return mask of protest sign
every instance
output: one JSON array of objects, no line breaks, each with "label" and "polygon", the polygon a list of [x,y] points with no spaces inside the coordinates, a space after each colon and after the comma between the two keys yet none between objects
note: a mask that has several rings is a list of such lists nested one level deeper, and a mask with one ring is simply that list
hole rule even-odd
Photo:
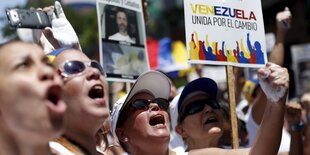
[{"label": "protest sign", "polygon": [[215,0],[211,1],[199,0],[184,0],[186,35],[186,41],[189,60],[190,63],[199,64],[229,65],[245,67],[262,67],[267,61],[265,36],[261,4],[261,0],[250,0],[252,1],[244,0]]},{"label": "protest sign", "polygon": [[262,67],[267,61],[267,57],[263,19],[260,0],[215,0],[211,1],[201,0],[184,0],[185,25],[186,31],[186,40],[189,62],[193,64],[201,64],[226,65],[226,70],[229,101],[229,105],[232,130],[232,144],[233,148],[238,148],[238,129],[236,115],[235,86],[235,78],[232,66],[249,67]]},{"label": "protest sign", "polygon": [[295,45],[291,46],[291,48],[292,62],[294,71],[295,87],[297,95],[301,95],[307,91],[310,90],[310,44],[308,43],[309,44],[305,44]]},{"label": "protest sign", "polygon": [[97,11],[99,30],[100,52],[100,60],[103,67],[107,73],[107,79],[110,81],[128,81],[132,82],[142,73],[149,70],[148,58],[146,50],[145,28],[144,23],[142,7],[142,2],[134,0],[97,0]]}]

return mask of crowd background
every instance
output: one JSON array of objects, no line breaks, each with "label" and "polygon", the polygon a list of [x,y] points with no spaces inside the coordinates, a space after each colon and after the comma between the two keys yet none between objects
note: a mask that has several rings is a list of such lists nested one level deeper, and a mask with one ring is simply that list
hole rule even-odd
[{"label": "crowd background", "polygon": [[[282,11],[285,6],[289,7],[293,17],[292,23],[284,42],[285,46],[284,67],[289,68],[291,86],[289,96],[293,97],[297,95],[295,90],[294,77],[294,72],[292,69],[291,45],[307,43],[310,41],[310,21],[308,17],[310,16],[310,5],[309,1],[296,0],[292,1],[282,0],[270,0],[272,1],[262,0],[262,5],[265,29],[266,33],[276,33],[276,26],[275,17],[277,12]],[[185,28],[184,19],[183,0],[172,0],[168,1],[160,0],[148,0],[148,5],[149,17],[148,24],[146,24],[146,32],[148,40],[147,42],[150,47],[156,42],[169,39],[171,43],[180,42],[185,44]],[[88,57],[99,60],[98,25],[96,11],[96,0],[81,1],[67,0],[62,0],[63,6],[67,17],[78,35],[81,46]],[[25,9],[30,7],[37,8],[43,6],[47,6],[53,3],[55,0],[23,0],[25,1],[17,6]],[[176,84],[177,88],[184,85],[188,80],[187,74],[183,73],[173,74],[173,80]],[[10,29],[7,25],[2,28],[3,36],[6,38],[11,38],[16,36],[15,29]],[[160,64],[151,65],[151,69],[160,69]],[[6,22],[7,18],[2,16],[1,20]],[[225,75],[224,74],[220,81],[225,81]],[[203,66],[201,72],[203,73],[205,68]],[[149,49],[149,55],[152,55],[151,51]],[[87,24],[80,24],[82,23],[89,23]],[[157,61],[155,60],[149,60],[152,61]]]},{"label": "crowd background", "polygon": [[[280,65],[288,68],[290,72],[290,85],[289,98],[297,98],[297,102],[310,102],[306,99],[304,101],[297,95],[295,90],[294,75],[292,68],[292,62],[290,49],[291,45],[304,43],[308,43],[309,41],[310,22],[307,21],[309,2],[298,1],[273,1],[263,2],[263,11],[266,33],[270,32],[277,33],[276,27],[277,28],[275,17],[278,12],[283,10],[284,7],[289,7],[293,17],[290,28],[285,38],[284,36],[280,42],[284,42],[284,59],[279,62],[274,59],[272,61]],[[184,28],[183,7],[182,1],[176,1],[150,0],[148,8],[150,16],[150,18],[146,26],[148,41],[148,43],[155,41],[164,41],[171,46],[173,42],[180,41],[185,44]],[[90,3],[82,5],[78,5],[69,1],[62,1],[67,18],[75,29],[79,39],[82,48],[86,55],[92,59],[99,59],[98,41],[97,22],[95,3]],[[210,78],[215,79],[219,86],[219,91],[220,102],[228,102],[227,98],[225,72],[219,74],[218,70],[223,70],[223,67],[211,66],[194,65],[181,71],[179,70],[169,73],[165,73],[171,78],[172,82],[178,88],[177,93],[181,92],[182,86],[196,78],[200,77],[204,77],[207,72]],[[115,99],[117,99],[129,90],[124,83],[114,83],[110,82],[110,104],[115,103]],[[29,0],[24,8],[32,7],[37,8],[43,6],[48,6],[54,2],[47,0],[41,1]],[[13,39],[16,35],[12,29],[5,27],[3,30],[5,36]],[[300,129],[294,129],[290,127],[290,123],[295,125],[301,119],[291,120],[288,116],[288,121],[289,125],[287,125],[290,130],[300,132]],[[254,90],[254,95],[249,96],[255,98],[260,98],[260,91]],[[255,114],[252,114],[254,121],[258,124],[260,124],[261,118],[256,118]],[[241,78],[244,76],[241,71],[236,70],[236,77]],[[161,70],[161,64],[151,66],[152,69]],[[289,111],[287,114],[296,116],[296,110],[291,113]],[[292,109],[300,109],[300,107],[292,106]],[[240,85],[236,86],[242,86],[244,81],[240,80]],[[296,141],[301,141],[300,134]],[[237,88],[237,92],[241,92],[241,88]],[[245,147],[248,142],[244,142]],[[254,113],[259,110],[253,110]],[[236,96],[240,97],[241,93]],[[88,23],[87,25],[80,23]],[[292,137],[292,142],[295,137]],[[168,50],[167,50],[167,52],[173,52]],[[228,133],[230,133],[228,127]]]}]

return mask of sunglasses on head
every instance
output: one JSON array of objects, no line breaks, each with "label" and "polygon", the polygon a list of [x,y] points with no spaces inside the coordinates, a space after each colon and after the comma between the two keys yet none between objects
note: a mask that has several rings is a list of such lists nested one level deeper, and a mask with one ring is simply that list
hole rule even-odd
[{"label": "sunglasses on head", "polygon": [[204,99],[200,100],[197,100],[192,102],[185,106],[184,111],[180,117],[179,122],[182,122],[186,117],[186,116],[195,114],[202,111],[204,109],[205,105],[209,105],[210,106],[214,109],[219,109],[221,108],[217,101],[214,99]]},{"label": "sunglasses on head", "polygon": [[84,62],[76,60],[69,60],[65,62],[61,65],[61,67],[58,71],[58,73],[62,76],[67,77],[71,76],[76,75],[76,76],[81,75],[86,72],[85,71],[86,67],[91,67],[96,69],[104,76],[106,76],[106,74],[99,62],[98,62],[94,60]]},{"label": "sunglasses on head", "polygon": [[150,103],[156,103],[160,108],[161,109],[165,111],[168,111],[169,105],[169,101],[165,99],[161,98],[154,98],[156,99],[148,100],[144,99],[140,99],[134,100],[134,101],[130,103],[130,106],[137,110],[148,110],[149,108]]}]

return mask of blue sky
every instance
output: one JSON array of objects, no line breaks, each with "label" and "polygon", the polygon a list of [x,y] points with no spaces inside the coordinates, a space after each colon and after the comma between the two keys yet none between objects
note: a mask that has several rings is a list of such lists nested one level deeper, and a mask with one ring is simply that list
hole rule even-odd
[{"label": "blue sky", "polygon": [[[18,5],[23,5],[25,4],[27,0],[0,0],[1,1],[0,10],[0,16],[1,18],[5,17],[5,19],[7,19],[6,16],[5,10],[6,8],[10,8],[14,7]],[[2,36],[2,30],[1,32],[2,27],[6,24],[5,23],[9,22],[6,20],[2,20],[4,21],[0,21],[0,43],[4,42],[4,40]]]}]

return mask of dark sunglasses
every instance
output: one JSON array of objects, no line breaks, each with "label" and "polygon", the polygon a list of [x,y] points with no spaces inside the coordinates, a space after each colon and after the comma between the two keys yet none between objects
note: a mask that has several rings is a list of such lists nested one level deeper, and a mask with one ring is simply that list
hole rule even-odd
[{"label": "dark sunglasses", "polygon": [[148,100],[142,99],[138,99],[130,103],[130,106],[137,110],[148,110],[149,108],[150,103],[156,103],[160,108],[161,109],[165,111],[168,111],[169,105],[169,101],[165,99],[161,98],[154,98],[156,99]]},{"label": "dark sunglasses", "polygon": [[205,105],[209,105],[210,106],[214,109],[219,109],[221,108],[217,101],[214,99],[204,99],[202,100],[197,100],[190,103],[184,108],[184,112],[180,116],[179,122],[182,122],[186,117],[186,116],[195,114],[202,111],[204,109]]},{"label": "dark sunglasses", "polygon": [[106,74],[99,62],[98,62],[94,60],[89,61],[85,62],[80,61],[76,60],[69,60],[71,61],[66,61],[62,64],[60,69],[58,69],[58,73],[62,76],[65,77],[74,76],[72,75],[78,76],[84,74],[85,72],[86,67],[91,67],[96,69],[104,76],[106,76]]}]

